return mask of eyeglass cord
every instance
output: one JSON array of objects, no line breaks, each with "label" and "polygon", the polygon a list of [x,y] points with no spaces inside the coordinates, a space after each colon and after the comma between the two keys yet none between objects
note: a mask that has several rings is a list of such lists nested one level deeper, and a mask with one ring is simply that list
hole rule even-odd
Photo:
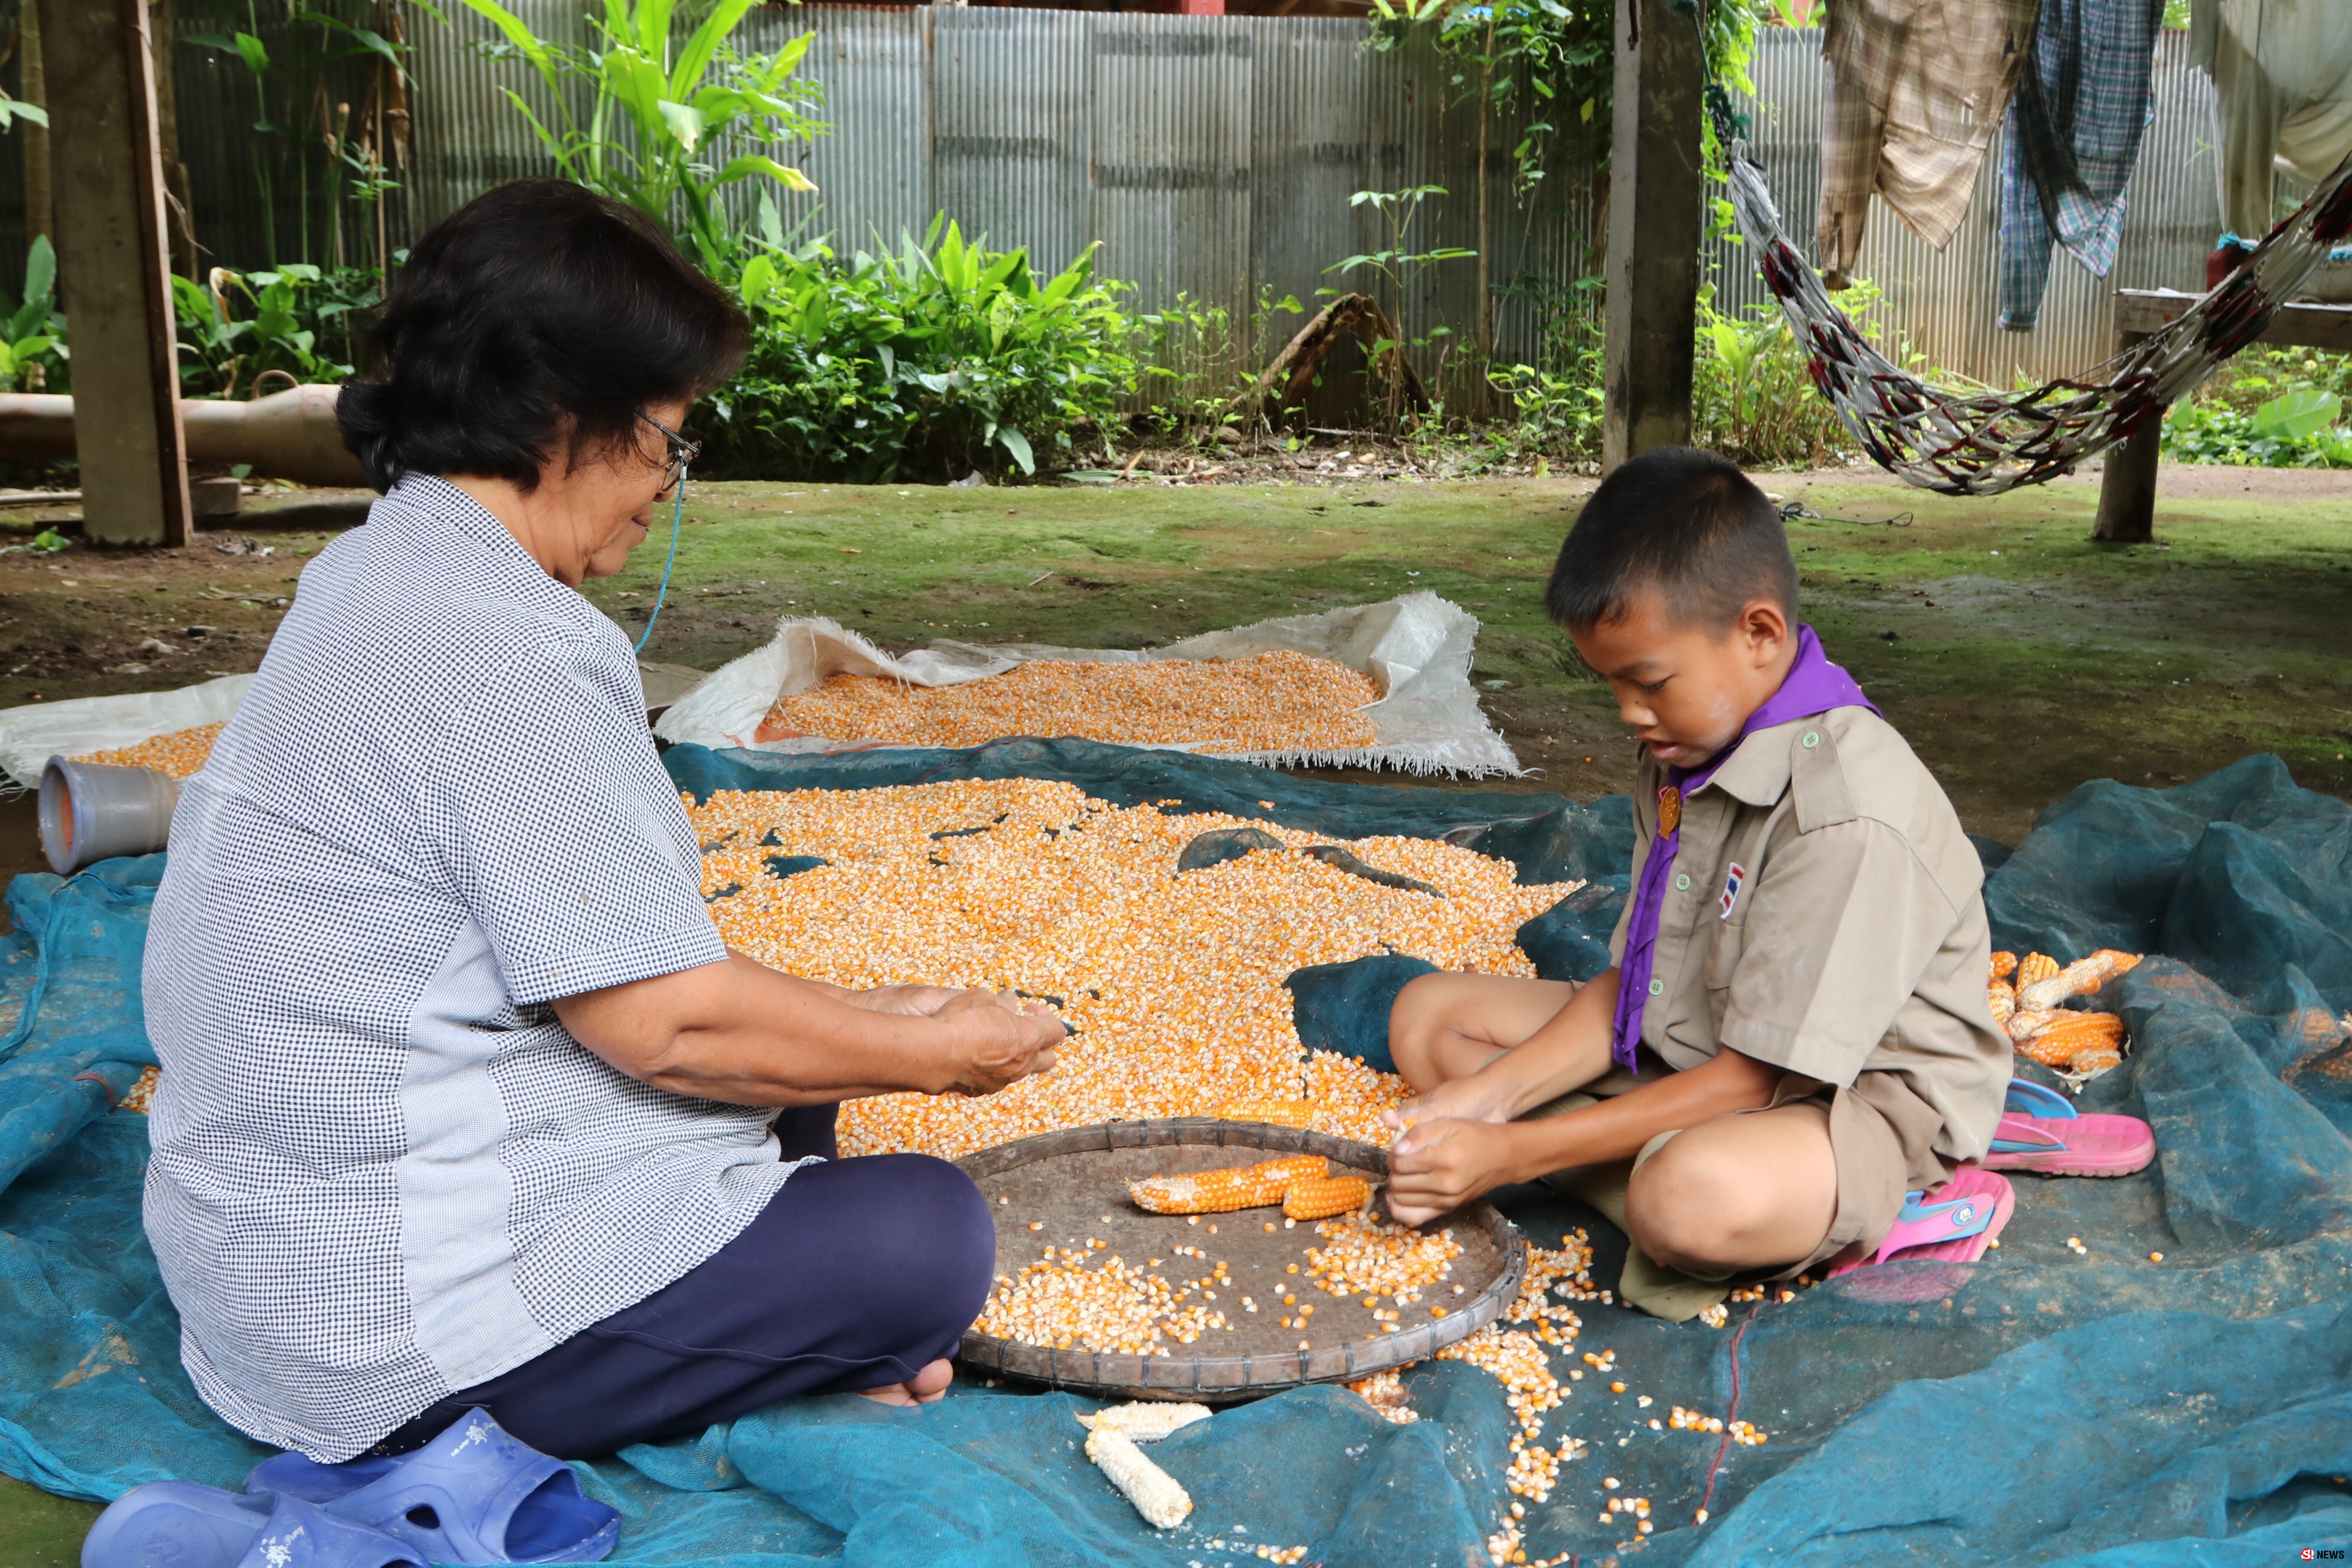
[{"label": "eyeglass cord", "polygon": [[641,654],[652,636],[666,598],[677,556],[686,485],[686,473],[681,469],[677,489],[677,492],[674,506],[672,536],[659,588],[644,632],[635,646],[635,651]]}]

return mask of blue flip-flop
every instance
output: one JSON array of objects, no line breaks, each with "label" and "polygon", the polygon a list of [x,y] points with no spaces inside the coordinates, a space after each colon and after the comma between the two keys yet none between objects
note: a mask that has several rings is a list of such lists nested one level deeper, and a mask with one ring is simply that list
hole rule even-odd
[{"label": "blue flip-flop", "polygon": [[407,1455],[322,1465],[297,1453],[284,1453],[256,1467],[246,1482],[247,1493],[278,1493],[318,1505],[344,1521],[382,1531],[434,1562],[473,1564],[584,1563],[604,1559],[617,1543],[619,1512],[582,1494],[576,1474],[566,1465],[508,1436],[484,1410],[471,1410],[424,1447]]},{"label": "blue flip-flop", "polygon": [[298,1498],[234,1494],[193,1483],[168,1481],[145,1484],[119,1498],[102,1513],[84,1540],[80,1556],[81,1568],[426,1568],[426,1559],[404,1543],[381,1531],[342,1521]]}]

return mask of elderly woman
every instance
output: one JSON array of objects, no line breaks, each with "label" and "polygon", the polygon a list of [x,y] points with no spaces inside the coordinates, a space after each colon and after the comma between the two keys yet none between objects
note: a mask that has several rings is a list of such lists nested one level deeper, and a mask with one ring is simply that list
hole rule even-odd
[{"label": "elderly woman", "polygon": [[994,1231],[977,1189],[949,1163],[920,1155],[835,1158],[835,1103],[888,1091],[988,1093],[1049,1066],[1063,1027],[1009,996],[908,986],[856,993],[778,973],[723,946],[701,900],[698,844],[654,748],[630,644],[576,589],[622,568],[693,451],[678,434],[692,399],[730,373],[746,341],[741,315],[640,215],[568,184],[524,181],[488,194],[443,222],[415,248],[380,315],[370,372],[343,389],[339,418],[383,499],[311,563],[247,700],[182,798],[146,955],[146,1017],[165,1072],[153,1110],[145,1225],[184,1327],[183,1359],[203,1399],[242,1431],[324,1461],[415,1448],[475,1406],[539,1449],[580,1458],[688,1431],[793,1395],[854,1391],[901,1405],[936,1398],[992,1278]]}]

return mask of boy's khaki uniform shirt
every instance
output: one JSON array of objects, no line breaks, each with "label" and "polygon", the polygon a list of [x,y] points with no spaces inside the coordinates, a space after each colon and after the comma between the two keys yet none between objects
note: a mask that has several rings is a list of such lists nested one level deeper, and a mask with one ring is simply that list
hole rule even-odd
[{"label": "boy's khaki uniform shirt", "polygon": [[[1990,928],[1981,898],[1982,865],[1948,798],[1899,733],[1861,708],[1843,708],[1751,733],[1704,786],[1684,801],[1675,874],[1668,884],[1645,1008],[1642,1042],[1679,1070],[1729,1048],[1796,1074],[1775,1102],[1822,1093],[1831,1102],[1832,1141],[1858,1146],[1865,1140],[1840,1135],[1883,1120],[1915,1189],[1944,1178],[1951,1164],[1985,1153],[2002,1111],[2013,1047],[1992,1022],[1988,999]],[[1644,750],[1635,796],[1635,883],[1654,841],[1666,769]],[[1621,963],[1631,901],[1611,944]],[[1875,1124],[1865,1142],[1892,1155]]]}]

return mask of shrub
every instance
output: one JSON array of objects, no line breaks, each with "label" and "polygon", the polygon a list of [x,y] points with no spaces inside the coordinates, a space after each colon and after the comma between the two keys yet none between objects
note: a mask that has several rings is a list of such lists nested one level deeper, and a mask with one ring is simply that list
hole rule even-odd
[{"label": "shrub", "polygon": [[272,269],[241,274],[215,268],[208,288],[175,275],[172,279],[177,324],[183,396],[251,398],[298,384],[339,381],[352,372],[354,315],[375,303],[379,283],[373,269],[321,268],[292,262]]},{"label": "shrub", "polygon": [[2352,393],[2352,356],[2258,344],[2244,351],[2217,371],[2201,388],[2169,410],[2162,429],[2161,455],[2177,461],[2244,466],[2352,468],[2352,426],[2342,421],[2346,395]]},{"label": "shrub", "polygon": [[791,250],[771,236],[741,267],[737,288],[754,321],[753,347],[741,373],[710,396],[699,421],[709,432],[701,470],[713,476],[881,482],[905,478],[940,479],[1012,466],[1027,475],[1071,448],[1074,432],[1108,424],[1137,381],[1137,363],[1127,348],[1130,329],[1109,285],[1093,281],[1091,247],[1049,280],[1038,281],[1023,249],[993,254],[941,217],[919,243],[905,237],[898,251],[838,260],[821,245]]}]

